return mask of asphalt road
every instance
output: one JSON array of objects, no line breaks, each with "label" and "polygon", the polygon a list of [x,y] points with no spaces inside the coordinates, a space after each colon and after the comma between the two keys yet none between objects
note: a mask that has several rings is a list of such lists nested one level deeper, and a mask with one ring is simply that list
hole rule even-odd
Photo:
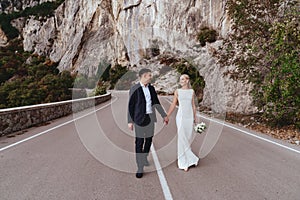
[{"label": "asphalt road", "polygon": [[[43,199],[54,200],[138,199],[153,200],[173,199],[228,200],[295,200],[300,199],[300,148],[285,142],[277,140],[261,134],[217,120],[201,116],[200,120],[206,122],[208,128],[204,134],[196,135],[192,144],[192,149],[201,159],[198,166],[192,168],[187,172],[178,169],[176,161],[176,139],[175,111],[168,126],[164,126],[160,117],[157,124],[151,153],[149,157],[150,166],[145,168],[145,173],[142,179],[135,179],[134,135],[127,127],[126,116],[128,97],[128,92],[114,92],[110,101],[79,113],[55,120],[44,126],[30,128],[24,132],[19,132],[10,137],[0,137],[0,200],[39,200]],[[160,97],[161,103],[167,110],[170,105],[170,99],[166,97]]]}]

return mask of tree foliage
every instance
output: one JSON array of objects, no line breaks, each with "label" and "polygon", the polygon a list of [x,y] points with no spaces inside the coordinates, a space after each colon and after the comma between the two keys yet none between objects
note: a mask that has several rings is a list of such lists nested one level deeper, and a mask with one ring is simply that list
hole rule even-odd
[{"label": "tree foliage", "polygon": [[125,67],[121,65],[118,64],[113,67],[115,68],[111,68],[109,72],[110,77],[109,81],[110,80],[111,87],[109,88],[113,89],[117,83],[122,77],[124,75],[125,75],[128,70],[126,66]]},{"label": "tree foliage", "polygon": [[252,1],[244,0],[227,0],[228,15],[233,19],[232,32],[225,41],[223,47],[220,49],[218,57],[221,64],[227,66],[234,65],[238,68],[227,72],[233,79],[248,80],[254,84],[253,94],[254,98],[254,103],[263,113],[264,118],[272,125],[281,126],[292,124],[300,126],[300,118],[299,114],[300,106],[299,100],[300,96],[299,90],[300,86],[299,77],[300,77],[299,58],[299,6],[295,0],[272,0],[260,1],[256,0]]},{"label": "tree foliage", "polygon": [[265,79],[262,90],[263,101],[265,105],[265,115],[273,125],[274,124],[281,126],[288,124],[294,124],[300,127],[300,52],[299,54],[300,46],[299,10],[294,9],[297,7],[289,7],[285,8],[284,7],[283,16],[276,21],[271,29],[272,32],[268,47],[267,58],[270,64],[270,70]]},{"label": "tree foliage", "polygon": [[12,26],[11,21],[18,18],[23,17],[35,16],[38,17],[48,17],[53,16],[56,9],[56,8],[64,2],[64,0],[56,0],[58,1],[49,2],[45,2],[40,4],[33,7],[28,7],[23,10],[19,12],[15,12],[8,14],[4,13],[0,14],[0,26],[1,28],[9,39],[13,39],[17,37],[19,35],[19,31],[14,27]]},{"label": "tree foliage", "polygon": [[59,101],[72,99],[72,96],[70,88],[72,88],[74,79],[68,71],[59,72],[57,68],[57,64],[42,56],[32,55],[28,52],[24,52],[19,40],[12,40],[7,48],[0,47],[0,108],[14,107]]},{"label": "tree foliage", "polygon": [[217,31],[209,28],[207,27],[203,27],[198,34],[197,38],[199,41],[201,45],[201,46],[205,46],[207,41],[208,42],[211,43],[216,41],[217,37]]},{"label": "tree foliage", "polygon": [[177,63],[173,66],[177,71],[180,74],[185,74],[189,75],[192,88],[194,89],[195,93],[198,98],[197,100],[200,102],[202,101],[203,95],[203,90],[205,86],[205,82],[204,79],[199,73],[198,69],[193,65],[187,61],[183,59],[183,60]]}]

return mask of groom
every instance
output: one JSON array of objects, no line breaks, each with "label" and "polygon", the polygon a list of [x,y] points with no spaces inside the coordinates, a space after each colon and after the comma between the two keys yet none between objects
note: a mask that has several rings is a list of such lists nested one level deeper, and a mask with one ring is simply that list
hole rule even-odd
[{"label": "groom", "polygon": [[149,165],[147,158],[149,153],[152,142],[152,138],[154,134],[154,123],[157,121],[156,116],[156,109],[160,114],[163,119],[164,119],[164,123],[167,124],[169,120],[165,112],[160,103],[156,92],[154,88],[150,83],[151,82],[152,74],[150,69],[143,68],[139,72],[139,78],[140,82],[131,87],[129,92],[128,115],[128,128],[131,130],[135,129],[135,141],[136,161],[138,169],[136,175],[137,178],[142,178],[143,174],[143,167]]}]

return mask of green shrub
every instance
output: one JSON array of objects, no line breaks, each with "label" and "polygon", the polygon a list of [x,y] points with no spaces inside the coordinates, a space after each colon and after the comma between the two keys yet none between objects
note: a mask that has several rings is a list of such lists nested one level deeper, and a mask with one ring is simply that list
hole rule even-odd
[{"label": "green shrub", "polygon": [[197,38],[201,45],[201,46],[205,46],[207,41],[209,43],[215,42],[217,38],[217,34],[216,30],[210,29],[207,27],[203,27],[205,28],[201,28],[199,33],[198,34]]},{"label": "green shrub", "polygon": [[175,64],[174,63],[174,68],[176,69],[179,74],[185,74],[189,75],[191,85],[194,90],[196,95],[198,98],[198,102],[201,102],[203,97],[203,90],[205,86],[205,82],[204,79],[199,73],[198,69],[194,66],[185,60],[182,61]]},{"label": "green shrub", "polygon": [[109,81],[110,79],[110,86],[111,84],[110,88],[112,89],[114,88],[116,84],[119,80],[128,70],[126,66],[125,67],[118,64],[113,68],[111,68],[109,72],[110,77]]},{"label": "green shrub", "polygon": [[292,11],[287,12],[285,16],[275,23],[272,29],[272,33],[269,45],[268,58],[270,61],[270,71],[266,76],[265,80],[262,85],[264,107],[265,111],[264,115],[270,124],[278,126],[291,125],[291,124],[296,125],[300,128],[300,74],[300,59],[299,54],[300,44],[299,39],[300,37],[299,22],[296,17],[297,13],[293,9]]},{"label": "green shrub", "polygon": [[108,61],[104,60],[99,63],[96,75],[97,78],[100,79],[104,81],[108,81],[110,77],[109,72],[110,74],[111,65]]},{"label": "green shrub", "polygon": [[[223,45],[219,52],[219,64],[226,66],[233,65],[238,68],[233,72],[229,70],[228,74],[233,78],[252,82],[254,86],[252,93],[254,98],[254,103],[263,113],[263,117],[270,125],[275,126],[296,125],[300,129],[300,65],[299,54],[300,44],[299,39],[300,35],[299,30],[299,7],[296,0],[289,1],[275,0],[266,1],[228,0],[226,4],[229,16],[233,19],[232,34],[225,40]],[[239,56],[235,56],[238,52]]]},{"label": "green shrub", "polygon": [[9,45],[10,46],[4,47],[0,47],[0,85],[8,80],[14,76],[22,75],[26,74],[24,71],[24,64],[23,64],[28,56],[28,54],[23,51],[22,43],[23,42],[19,39],[15,40],[12,40]]},{"label": "green shrub", "polygon": [[59,72],[57,68],[57,63],[52,62],[46,58],[32,55],[31,64],[24,64],[29,57],[31,55],[18,49],[18,53],[13,52],[11,46],[6,48],[0,48],[0,55],[4,55],[0,59],[1,66],[0,77],[5,77],[5,80],[0,83],[0,108],[14,107],[44,103],[58,101],[68,100],[72,98],[72,93],[70,90],[73,86],[74,79],[68,71]]},{"label": "green shrub", "polygon": [[95,96],[102,95],[108,93],[106,91],[106,87],[104,86],[100,86],[102,87],[96,87],[95,94]]},{"label": "green shrub", "polygon": [[0,14],[0,26],[4,32],[8,39],[13,39],[19,36],[19,32],[16,28],[12,26],[11,21],[18,18],[23,17],[35,16],[38,17],[49,17],[54,15],[54,12],[57,8],[60,5],[65,1],[63,0],[56,0],[58,1],[50,2],[45,2],[41,4],[37,5],[33,7],[28,7],[24,9],[25,10],[19,12],[15,12],[8,14],[4,13]]},{"label": "green shrub", "polygon": [[11,25],[11,21],[15,18],[13,18],[8,14],[3,13],[1,14],[0,15],[0,26],[1,28],[4,32],[8,39],[12,39],[17,37],[19,35],[19,31],[14,27]]}]

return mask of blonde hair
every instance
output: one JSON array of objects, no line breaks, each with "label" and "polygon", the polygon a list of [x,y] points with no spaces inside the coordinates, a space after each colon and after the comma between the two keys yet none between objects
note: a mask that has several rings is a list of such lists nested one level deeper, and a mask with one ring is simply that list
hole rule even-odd
[{"label": "blonde hair", "polygon": [[180,78],[183,77],[189,80],[188,84],[188,88],[191,89],[192,87],[191,88],[190,78],[188,74],[182,74],[180,77]]}]

